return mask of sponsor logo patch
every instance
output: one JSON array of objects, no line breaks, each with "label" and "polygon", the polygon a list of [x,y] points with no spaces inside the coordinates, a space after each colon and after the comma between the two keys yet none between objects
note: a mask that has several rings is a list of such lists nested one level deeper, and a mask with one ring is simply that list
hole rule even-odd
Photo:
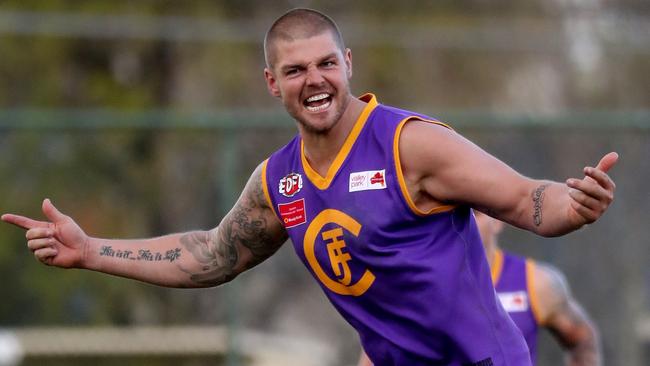
[{"label": "sponsor logo patch", "polygon": [[292,197],[301,190],[303,185],[302,176],[297,173],[291,173],[279,180],[279,193],[286,197]]},{"label": "sponsor logo patch", "polygon": [[282,204],[278,204],[278,211],[286,228],[294,227],[305,223],[306,219],[305,204],[304,199],[300,199],[292,202]]},{"label": "sponsor logo patch", "polygon": [[506,312],[523,312],[528,310],[529,306],[528,294],[524,291],[517,291],[515,292],[504,292],[498,293],[499,299]]},{"label": "sponsor logo patch", "polygon": [[360,191],[371,190],[386,189],[387,187],[385,177],[385,170],[384,169],[380,170],[358,172],[354,172],[350,174],[349,186],[349,192],[355,192]]}]

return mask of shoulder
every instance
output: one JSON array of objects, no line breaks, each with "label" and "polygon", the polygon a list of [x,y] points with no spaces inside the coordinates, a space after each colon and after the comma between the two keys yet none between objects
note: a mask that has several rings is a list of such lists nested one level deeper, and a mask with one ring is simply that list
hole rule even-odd
[{"label": "shoulder", "polygon": [[438,122],[433,123],[417,119],[413,119],[403,125],[398,141],[398,150],[404,173],[408,181],[415,183],[414,189],[423,191],[440,202],[465,202],[482,204],[474,201],[474,195],[478,193],[483,197],[486,188],[480,180],[485,176],[486,169],[491,174],[498,171],[491,162],[491,157],[470,141],[446,125]]},{"label": "shoulder", "polygon": [[239,201],[244,202],[246,201],[258,208],[271,211],[275,215],[274,210],[273,212],[267,185],[267,166],[269,159],[266,159],[257,166],[254,170],[245,186]]},{"label": "shoulder", "polygon": [[433,162],[437,163],[446,162],[451,155],[443,152],[453,153],[463,147],[458,143],[464,140],[459,134],[445,125],[440,123],[434,123],[415,118],[404,122],[399,133],[399,149],[402,159],[416,170],[421,164],[424,168]]}]

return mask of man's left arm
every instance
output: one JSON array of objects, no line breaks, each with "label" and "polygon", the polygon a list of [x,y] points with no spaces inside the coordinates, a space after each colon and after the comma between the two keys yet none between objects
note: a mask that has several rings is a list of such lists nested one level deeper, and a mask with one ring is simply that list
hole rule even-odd
[{"label": "man's left arm", "polygon": [[563,235],[595,221],[602,216],[614,199],[615,184],[607,173],[617,162],[618,154],[614,152],[607,154],[593,167],[584,167],[582,178],[571,178],[562,183],[525,177],[495,157],[489,154],[459,134],[442,126],[420,121],[411,121],[403,126],[399,139],[399,152],[400,164],[408,192],[416,207],[425,212],[432,208],[444,205],[463,204],[468,205],[519,228],[544,236],[556,236]]},{"label": "man's left arm", "polygon": [[567,351],[565,364],[569,366],[591,366],[602,365],[602,353],[597,330],[584,309],[580,305],[572,296],[566,280],[562,273],[552,266],[545,264],[536,264],[535,269],[535,289],[539,303],[539,316],[543,327],[547,328],[562,347]]}]

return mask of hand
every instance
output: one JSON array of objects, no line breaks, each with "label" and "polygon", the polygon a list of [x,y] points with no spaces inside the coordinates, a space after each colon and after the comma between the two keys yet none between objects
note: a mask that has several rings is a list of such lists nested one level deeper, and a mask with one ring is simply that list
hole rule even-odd
[{"label": "hand", "polygon": [[49,199],[44,199],[41,210],[50,221],[39,221],[23,216],[11,214],[5,214],[1,216],[2,221],[27,229],[26,235],[28,247],[39,261],[45,264],[66,268],[80,267],[83,261],[85,248],[87,247],[89,238],[73,219],[63,214],[53,205]]},{"label": "hand", "polygon": [[615,184],[607,173],[616,163],[619,157],[616,152],[610,152],[603,157],[596,167],[586,167],[583,169],[585,176],[583,179],[570,178],[565,183],[570,187],[569,194],[571,198],[570,207],[572,211],[570,217],[574,218],[580,226],[596,221],[608,208],[614,198]]}]

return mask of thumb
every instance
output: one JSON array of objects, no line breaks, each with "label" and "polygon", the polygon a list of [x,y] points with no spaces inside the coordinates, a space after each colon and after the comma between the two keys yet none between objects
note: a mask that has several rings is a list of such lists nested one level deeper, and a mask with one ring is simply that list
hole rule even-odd
[{"label": "thumb", "polygon": [[606,154],[599,162],[596,168],[606,173],[615,165],[618,160],[619,156],[618,153],[614,152],[609,152],[611,153]]},{"label": "thumb", "polygon": [[59,222],[65,219],[67,217],[59,211],[52,203],[50,199],[45,199],[43,202],[42,206],[42,210],[45,215],[50,221],[54,223]]}]

